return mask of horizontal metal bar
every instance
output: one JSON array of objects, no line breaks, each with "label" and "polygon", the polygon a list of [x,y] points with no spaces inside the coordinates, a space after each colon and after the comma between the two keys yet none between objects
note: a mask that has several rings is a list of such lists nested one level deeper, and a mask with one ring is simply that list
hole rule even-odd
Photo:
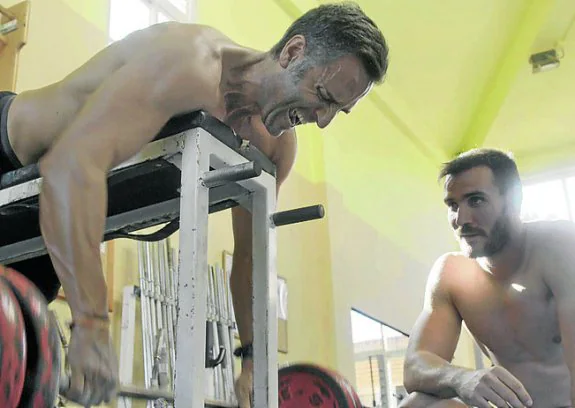
[{"label": "horizontal metal bar", "polygon": [[169,402],[174,402],[174,396],[172,391],[161,389],[149,389],[133,386],[123,385],[118,388],[117,397],[124,397],[136,399],[150,400],[163,399]]},{"label": "horizontal metal bar", "polygon": [[273,214],[272,219],[275,226],[279,226],[286,225],[308,221],[316,219],[320,219],[324,217],[325,213],[324,207],[321,205],[317,205],[313,206],[305,207],[297,209],[280,212]]},{"label": "horizontal metal bar", "polygon": [[[219,168],[236,165],[249,161],[235,151],[229,149],[215,138],[207,138],[207,143],[211,152],[215,152],[210,157],[210,166],[213,168]],[[244,180],[238,180],[236,183],[251,192],[273,189],[275,192],[276,184],[276,180],[274,176],[264,171],[259,176]],[[202,131],[200,128],[200,135],[202,135]]]},{"label": "horizontal metal bar", "polygon": [[[137,387],[132,385],[120,385],[116,394],[117,397],[129,398],[143,400],[153,400],[162,399],[170,403],[174,403],[174,396],[173,392],[169,390],[156,388],[157,389],[149,389],[141,387]],[[235,406],[229,403],[211,400],[205,400],[206,407],[219,408],[231,408]],[[60,394],[65,397],[69,382],[69,378],[64,375],[60,381]]]},{"label": "horizontal metal bar", "polygon": [[[193,134],[195,138],[201,135],[208,135],[210,140],[209,143],[224,151],[227,157],[234,158],[225,163],[219,162],[219,167],[224,167],[252,161],[265,171],[265,174],[272,178],[275,173],[274,169],[268,169],[263,157],[254,157],[245,153],[249,151],[254,152],[254,149],[241,148],[241,153],[237,152],[226,145],[212,135],[201,128],[195,128],[176,135],[149,143],[139,152],[124,162],[112,169],[111,172],[158,158],[163,158],[168,161],[173,163],[180,167],[178,164],[181,159],[181,153],[184,147],[184,140],[189,134]],[[42,183],[42,178],[38,178],[23,183],[0,189],[0,207],[31,197],[39,195]],[[31,172],[35,166],[30,166],[24,170],[20,170]],[[257,178],[262,179],[263,175],[258,173]],[[247,155],[251,159],[246,159]],[[241,185],[245,181],[240,181]]]},{"label": "horizontal metal bar", "polygon": [[205,186],[211,188],[226,183],[249,179],[260,175],[262,171],[262,167],[256,162],[248,162],[232,166],[228,166],[210,171],[203,175],[202,180]]},{"label": "horizontal metal bar", "polygon": [[221,186],[210,188],[209,195],[210,207],[212,206],[228,200],[240,201],[247,197],[251,193],[247,190],[236,183],[229,183]]},{"label": "horizontal metal bar", "polygon": [[[106,218],[105,235],[120,230],[124,233],[128,233],[159,225],[173,220],[179,216],[180,208],[180,197],[169,200]],[[12,263],[44,255],[47,253],[42,237],[34,237],[26,240],[0,247],[0,262]],[[234,183],[210,189],[210,213],[221,211],[235,206],[235,203],[250,194],[248,190]]]},{"label": "horizontal metal bar", "polygon": [[178,217],[180,210],[180,198],[175,198],[170,200],[137,209],[124,213],[112,216],[107,218],[106,223],[105,233],[121,230],[125,232],[130,232],[139,230],[164,223],[172,220]]},{"label": "horizontal metal bar", "polygon": [[[124,213],[109,217],[106,221],[105,233],[121,230],[129,232],[161,224],[177,217],[179,213],[180,198],[176,198],[171,200],[141,208]],[[5,246],[0,248],[0,263],[12,263],[40,256],[46,254],[46,248],[42,237],[37,237]]]},{"label": "horizontal metal bar", "polygon": [[18,21],[16,20],[12,20],[8,22],[0,25],[0,34],[4,34],[2,35],[8,34],[18,29]]}]

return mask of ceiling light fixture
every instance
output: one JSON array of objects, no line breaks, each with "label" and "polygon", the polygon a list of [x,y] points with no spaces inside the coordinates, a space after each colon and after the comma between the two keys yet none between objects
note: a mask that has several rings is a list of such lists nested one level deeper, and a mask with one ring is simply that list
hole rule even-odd
[{"label": "ceiling light fixture", "polygon": [[560,63],[560,58],[558,54],[556,49],[549,50],[533,54],[530,56],[529,61],[532,66],[532,73],[537,73],[546,72],[554,69],[559,67]]}]

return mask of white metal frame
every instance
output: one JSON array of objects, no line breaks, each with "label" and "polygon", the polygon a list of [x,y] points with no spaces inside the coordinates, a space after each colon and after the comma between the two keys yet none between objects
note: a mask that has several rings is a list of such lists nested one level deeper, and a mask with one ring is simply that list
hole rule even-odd
[{"label": "white metal frame", "polygon": [[[175,405],[185,407],[198,408],[204,406],[205,348],[205,331],[207,292],[207,251],[208,189],[202,182],[202,177],[211,167],[215,169],[247,163],[246,159],[200,128],[187,132],[183,154],[172,158],[175,164],[181,159],[182,182],[180,209],[180,246],[178,276],[178,302],[177,339],[187,339],[176,343]],[[271,218],[276,204],[276,182],[274,177],[262,171],[259,177],[236,182],[253,193],[251,202],[242,204],[252,212],[253,254],[253,284],[254,382],[254,408],[276,408],[278,403],[277,354],[277,311],[276,234]],[[197,355],[201,350],[202,358],[190,362],[177,356]]]},{"label": "white metal frame", "polygon": [[[203,177],[211,168],[215,169],[247,163],[247,159],[201,128],[196,128],[149,144],[138,154],[115,169],[162,157],[170,161],[181,169],[181,196],[179,201],[180,223],[180,244],[177,277],[177,298],[176,361],[174,387],[175,407],[204,408],[206,327],[207,277],[208,264],[207,259],[209,189],[203,182]],[[234,182],[251,192],[251,198],[240,204],[252,213],[253,270],[254,400],[253,408],[278,408],[277,323],[276,231],[271,217],[276,207],[276,179],[271,175],[263,171],[258,177]],[[106,232],[115,230],[120,226],[141,222],[147,217],[159,217],[163,212],[176,210],[177,200],[171,200],[163,205],[155,206],[153,210],[143,209],[107,219]],[[42,237],[37,237],[14,246],[0,248],[0,260],[24,259],[46,253]],[[41,187],[42,179],[37,179],[0,191],[0,207],[22,199],[38,195]]]},{"label": "white metal frame", "polygon": [[[134,349],[136,322],[137,290],[137,286],[127,286],[123,288],[122,306],[121,327],[121,340],[123,345],[125,341],[129,341],[131,347],[122,347],[119,357],[119,380],[121,385],[133,385]],[[132,408],[132,402],[130,398],[118,397],[118,408]]]}]

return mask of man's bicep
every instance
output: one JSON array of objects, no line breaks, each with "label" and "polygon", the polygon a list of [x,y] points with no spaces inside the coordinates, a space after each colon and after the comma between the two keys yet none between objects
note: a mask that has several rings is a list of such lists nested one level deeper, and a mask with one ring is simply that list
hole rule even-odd
[{"label": "man's bicep", "polygon": [[422,311],[413,328],[410,337],[412,351],[426,351],[435,354],[448,361],[452,360],[460,336],[461,328],[461,320],[454,308],[446,303],[431,310],[426,310]]},{"label": "man's bicep", "polygon": [[448,361],[452,360],[460,336],[462,320],[450,297],[446,287],[448,285],[440,278],[434,279],[432,275],[426,291],[424,307],[417,320],[412,330],[410,337],[410,349],[412,352],[425,351],[435,354]]}]

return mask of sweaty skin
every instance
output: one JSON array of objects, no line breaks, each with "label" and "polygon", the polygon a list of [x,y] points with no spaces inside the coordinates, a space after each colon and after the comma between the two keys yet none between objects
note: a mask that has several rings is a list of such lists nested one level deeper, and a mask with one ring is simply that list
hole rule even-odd
[{"label": "sweaty skin", "polygon": [[[325,66],[314,67],[297,79],[289,70],[303,59],[306,43],[302,36],[294,36],[284,48],[278,60],[273,60],[268,54],[239,46],[211,27],[170,22],[156,25],[137,32],[107,47],[61,81],[40,89],[23,92],[14,99],[8,117],[8,132],[13,149],[23,165],[38,162],[43,181],[40,203],[40,223],[45,243],[68,300],[78,331],[86,330],[93,334],[82,336],[95,342],[93,354],[77,351],[83,357],[70,355],[73,388],[77,399],[94,404],[110,397],[106,387],[113,387],[115,368],[107,351],[98,346],[108,334],[106,286],[100,260],[99,247],[104,231],[107,198],[106,177],[109,170],[131,157],[150,141],[170,118],[178,114],[202,109],[229,125],[243,138],[249,140],[276,164],[278,189],[292,168],[296,152],[295,124],[313,122],[323,129],[340,110],[347,112],[369,91],[371,84],[359,61],[351,56],[345,56]],[[235,245],[231,286],[241,340],[244,345],[252,341],[251,280],[251,215],[240,207],[232,210]]]},{"label": "sweaty skin", "polygon": [[[458,397],[458,387],[472,370],[450,365],[463,324],[495,366],[495,372],[503,368],[519,381],[532,400],[535,408],[575,407],[575,289],[575,228],[571,222],[537,222],[522,224],[512,260],[498,270],[490,270],[480,259],[474,259],[459,253],[446,254],[437,261],[430,274],[427,284],[423,310],[413,329],[406,359],[405,386],[412,393],[401,407],[431,406],[435,407],[466,406],[460,402],[446,399]],[[486,177],[480,175],[467,185],[463,181],[454,194],[462,207],[465,194],[471,191],[485,192],[489,198],[495,195]],[[467,220],[472,223],[490,210],[479,210]],[[470,245],[484,239],[481,235],[464,238]],[[497,207],[493,199],[484,206]],[[430,396],[442,397],[442,401]]]}]

